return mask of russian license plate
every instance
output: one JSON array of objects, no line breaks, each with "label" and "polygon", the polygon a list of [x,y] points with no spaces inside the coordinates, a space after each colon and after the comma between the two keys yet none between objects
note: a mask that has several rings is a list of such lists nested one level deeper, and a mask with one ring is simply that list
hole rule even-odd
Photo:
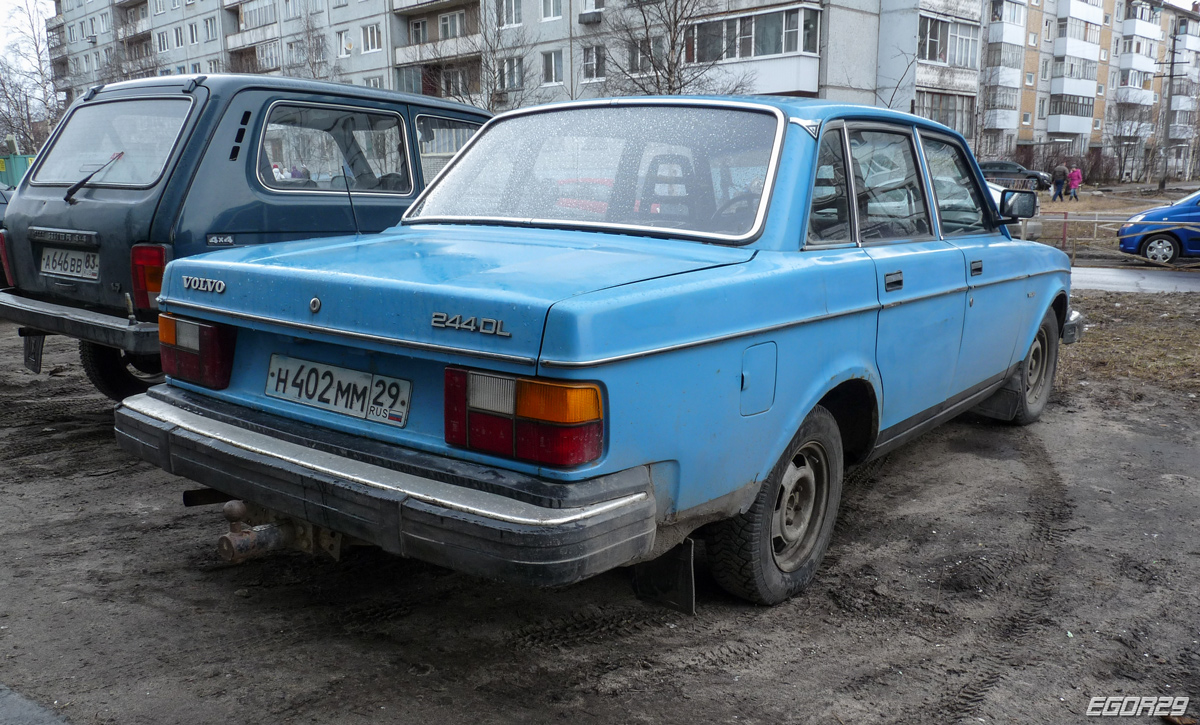
[{"label": "russian license plate", "polygon": [[41,257],[41,273],[95,280],[99,279],[99,254],[94,252],[83,252],[79,251],[48,248],[44,248]]},{"label": "russian license plate", "polygon": [[266,396],[297,402],[346,415],[400,427],[406,426],[412,388],[410,381],[297,359],[277,354],[272,354],[265,389]]}]

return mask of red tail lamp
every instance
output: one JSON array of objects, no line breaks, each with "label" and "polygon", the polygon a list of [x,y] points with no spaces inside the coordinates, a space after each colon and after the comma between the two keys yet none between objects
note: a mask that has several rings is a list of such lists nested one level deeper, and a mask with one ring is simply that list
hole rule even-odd
[{"label": "red tail lamp", "polygon": [[166,314],[159,314],[160,348],[163,372],[171,377],[217,390],[225,389],[229,384],[233,363],[236,334],[235,327],[189,320]]},{"label": "red tail lamp", "polygon": [[145,244],[136,244],[131,249],[131,264],[134,306],[140,309],[157,309],[157,296],[161,291],[164,268],[169,260],[168,249],[165,245]]}]

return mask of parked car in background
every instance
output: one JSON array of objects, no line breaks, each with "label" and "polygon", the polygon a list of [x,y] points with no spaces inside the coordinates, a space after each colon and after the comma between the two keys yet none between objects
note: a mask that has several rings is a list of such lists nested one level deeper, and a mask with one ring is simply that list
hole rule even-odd
[{"label": "parked car in background", "polygon": [[182,76],[172,75],[95,87],[67,112],[9,202],[0,254],[11,288],[0,293],[0,317],[22,325],[28,366],[38,369],[43,332],[78,338],[84,371],[99,390],[118,401],[162,379],[158,353],[157,298],[165,263],[211,250],[317,237],[376,232],[395,225],[414,198],[490,115],[474,108],[433,98],[347,85],[252,75]]},{"label": "parked car in background", "polygon": [[12,192],[12,188],[0,183],[0,222],[2,222],[5,215],[6,210],[9,198]]},{"label": "parked car in background", "polygon": [[1172,263],[1181,257],[1200,256],[1200,190],[1187,196],[1170,205],[1153,208],[1131,217],[1119,229],[1119,249],[1124,252],[1142,256],[1151,261],[1161,263]]},{"label": "parked car in background", "polygon": [[1038,190],[1050,189],[1052,178],[1049,173],[1027,169],[1021,165],[1010,161],[988,161],[978,164],[988,180],[1011,180],[1028,179],[1035,182],[1034,188]]},{"label": "parked car in background", "polygon": [[[1025,424],[1038,419],[1051,392],[1059,343],[1075,340],[1081,325],[1067,303],[1071,275],[1065,254],[1041,244],[1013,241],[1001,225],[1034,212],[1034,192],[1004,190],[997,212],[961,135],[932,121],[877,108],[804,100],[639,98],[567,103],[511,112],[490,122],[410,209],[400,227],[381,234],[248,247],[172,261],[163,278],[160,333],[167,383],[124,401],[115,412],[118,441],[133,454],[216,490],[196,497],[226,503],[230,526],[219,547],[233,561],[288,545],[332,555],[351,540],[486,577],[538,585],[559,585],[660,556],[693,534],[704,537],[717,582],[734,594],[759,603],[779,603],[810,582],[831,539],[846,466],[877,458],[966,409]],[[951,201],[940,190],[963,190]]]}]

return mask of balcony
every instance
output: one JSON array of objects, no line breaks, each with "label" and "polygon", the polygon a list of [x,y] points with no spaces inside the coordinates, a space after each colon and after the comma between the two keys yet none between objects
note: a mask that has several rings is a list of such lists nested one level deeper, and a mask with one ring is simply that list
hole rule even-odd
[{"label": "balcony", "polygon": [[420,14],[456,6],[465,6],[469,4],[466,0],[392,0],[392,11],[401,15]]},{"label": "balcony", "polygon": [[1021,88],[1023,80],[1023,72],[1021,69],[1002,67],[993,67],[981,72],[981,79],[984,85],[989,86],[1002,86],[1012,88]]},{"label": "balcony", "polygon": [[398,47],[395,48],[395,62],[396,66],[402,66],[431,61],[440,61],[480,54],[481,38],[480,34],[475,34],[446,40]]},{"label": "balcony", "polygon": [[1171,110],[1176,111],[1195,111],[1197,108],[1197,100],[1194,96],[1188,95],[1172,95],[1171,102]]},{"label": "balcony", "polygon": [[1189,34],[1179,35],[1179,46],[1184,50],[1195,52],[1200,52],[1200,37]]},{"label": "balcony", "polygon": [[50,36],[48,40],[48,53],[51,60],[68,57],[68,51],[66,42],[60,37]]},{"label": "balcony", "polygon": [[1080,0],[1060,0],[1058,7],[1058,17],[1068,17],[1080,19],[1096,25],[1102,25],[1104,13],[1102,7],[1096,6]]},{"label": "balcony", "polygon": [[984,112],[984,130],[1016,130],[1019,126],[1019,118],[1020,112],[1017,110],[1011,110],[1002,109],[998,110],[988,110]]},{"label": "balcony", "polygon": [[1169,134],[1171,139],[1180,140],[1190,140],[1194,138],[1196,134],[1196,127],[1186,124],[1171,124]]},{"label": "balcony", "polygon": [[1095,97],[1097,89],[1097,82],[1093,80],[1089,80],[1061,77],[1055,77],[1051,79],[1050,93],[1056,95],[1062,94],[1087,97]]},{"label": "balcony", "polygon": [[1144,106],[1151,106],[1154,102],[1154,91],[1145,89],[1132,87],[1118,87],[1112,91],[1112,100],[1117,103],[1133,104]]},{"label": "balcony", "polygon": [[278,22],[262,26],[226,36],[226,47],[229,52],[235,52],[271,40],[280,38]]},{"label": "balcony", "polygon": [[1119,59],[1119,68],[1122,70],[1136,70],[1154,74],[1158,69],[1156,61],[1150,57],[1137,53],[1122,53]]},{"label": "balcony", "polygon": [[988,30],[988,42],[993,43],[1005,43],[1025,47],[1027,40],[1025,26],[1004,22],[997,21],[989,23]]},{"label": "balcony", "polygon": [[1048,118],[1047,129],[1048,133],[1062,133],[1082,135],[1091,133],[1093,119],[1089,116],[1050,115]]},{"label": "balcony", "polygon": [[64,17],[60,14],[47,19],[44,23],[48,32],[62,27],[65,23]]},{"label": "balcony", "polygon": [[1155,133],[1155,127],[1152,123],[1135,119],[1131,120],[1123,120],[1118,115],[1118,119],[1109,124],[1109,129],[1114,137],[1121,138],[1137,138],[1147,142]]},{"label": "balcony", "polygon": [[137,21],[117,26],[116,31],[116,37],[118,41],[128,40],[143,35],[148,35],[151,29],[150,18],[144,18]]},{"label": "balcony", "polygon": [[1123,21],[1121,32],[1126,37],[1138,36],[1144,38],[1159,41],[1163,40],[1163,32],[1160,26],[1153,23],[1135,18]]},{"label": "balcony", "polygon": [[1098,61],[1100,48],[1098,44],[1089,43],[1080,39],[1067,37],[1059,37],[1054,40],[1053,47],[1055,56],[1060,57],[1068,55],[1087,60]]},{"label": "balcony", "polygon": [[136,6],[140,4],[144,4],[147,0],[113,0],[113,5],[117,7],[131,7]]}]

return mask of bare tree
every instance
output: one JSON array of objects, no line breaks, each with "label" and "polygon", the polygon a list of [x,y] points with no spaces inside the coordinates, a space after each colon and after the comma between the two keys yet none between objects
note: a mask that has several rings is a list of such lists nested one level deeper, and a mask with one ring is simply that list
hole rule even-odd
[{"label": "bare tree", "polygon": [[1107,104],[1104,134],[1116,160],[1116,172],[1120,179],[1131,178],[1140,178],[1146,170],[1140,162],[1142,154],[1148,149],[1153,159],[1153,146],[1149,139],[1156,119],[1154,107],[1145,105],[1118,101]]},{"label": "bare tree", "polygon": [[619,95],[741,94],[751,92],[755,75],[748,71],[734,70],[736,66],[719,66],[726,48],[717,36],[724,23],[720,19],[708,24],[702,22],[722,8],[715,0],[646,0],[642,2],[630,2],[619,8],[607,7],[600,32],[608,51],[605,60],[605,93]]},{"label": "bare tree", "polygon": [[328,37],[323,27],[313,20],[313,13],[302,7],[302,21],[296,34],[287,38],[283,70],[284,74],[291,77],[339,82],[341,78],[340,66],[332,56]]},{"label": "bare tree", "polygon": [[8,42],[0,61],[0,137],[12,133],[26,152],[33,153],[43,144],[61,113],[50,57],[49,40],[45,30],[47,15],[42,5],[36,0],[16,0],[8,15],[7,22]]},{"label": "bare tree", "polygon": [[[898,52],[892,59],[897,64],[903,62],[903,68],[897,76],[894,85],[887,87],[876,87],[876,98],[885,108],[894,109],[897,102],[903,103],[904,92],[910,72],[914,72],[918,57],[916,53]],[[908,107],[899,110],[909,111]]]}]

